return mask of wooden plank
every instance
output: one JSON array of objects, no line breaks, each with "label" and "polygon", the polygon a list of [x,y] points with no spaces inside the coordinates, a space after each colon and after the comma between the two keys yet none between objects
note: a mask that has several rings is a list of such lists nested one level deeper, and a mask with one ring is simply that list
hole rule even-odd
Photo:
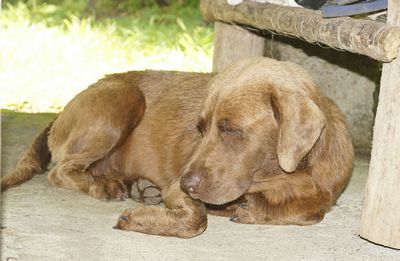
[{"label": "wooden plank", "polygon": [[249,25],[260,29],[272,31],[282,34],[301,38],[311,43],[321,43],[329,46],[333,48],[345,50],[355,53],[366,55],[372,58],[386,62],[389,62],[397,56],[400,45],[400,26],[390,26],[376,21],[348,18],[350,17],[323,19],[321,11],[317,11],[303,8],[282,6],[278,5],[264,3],[264,4],[251,1],[246,1],[236,6],[231,6],[224,0],[201,0],[200,8],[205,19],[209,21],[222,21],[227,23],[242,24]]},{"label": "wooden plank", "polygon": [[231,63],[239,60],[245,58],[258,57],[263,56],[264,52],[265,45],[265,41],[263,37],[258,36],[238,26],[226,24],[224,23],[216,22],[215,25],[214,51],[213,62],[213,72],[219,72]]},{"label": "wooden plank", "polygon": [[[381,81],[381,86],[373,137],[373,142],[368,180],[366,185],[365,198],[362,214],[360,236],[370,241],[386,246],[400,249],[400,88],[400,56],[390,63],[383,65],[383,69]],[[389,0],[388,23],[394,25],[400,25],[400,1],[396,0]]]}]

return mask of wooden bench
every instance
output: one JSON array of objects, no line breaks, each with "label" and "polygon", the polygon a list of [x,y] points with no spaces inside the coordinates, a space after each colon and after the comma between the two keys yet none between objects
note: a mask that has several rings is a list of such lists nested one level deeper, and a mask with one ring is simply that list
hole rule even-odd
[{"label": "wooden bench", "polygon": [[270,4],[262,4],[248,1],[236,6],[229,6],[225,0],[201,0],[201,10],[205,20],[215,22],[215,37],[213,71],[219,71],[234,60],[264,55],[264,39],[235,25],[249,26],[279,34],[297,37],[311,43],[320,43],[331,47],[365,55],[377,60],[384,62],[382,72],[378,106],[376,114],[368,179],[365,192],[365,199],[362,212],[360,236],[372,242],[394,248],[400,249],[400,60],[398,56],[400,45],[400,0],[389,0],[387,24],[368,20],[348,18],[342,18],[322,19],[321,12],[295,7],[287,7]]}]

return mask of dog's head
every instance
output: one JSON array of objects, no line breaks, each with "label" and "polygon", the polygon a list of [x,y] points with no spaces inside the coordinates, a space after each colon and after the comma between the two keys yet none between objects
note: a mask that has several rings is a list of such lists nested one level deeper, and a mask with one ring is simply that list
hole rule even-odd
[{"label": "dog's head", "polygon": [[280,62],[266,58],[256,58],[241,61],[229,67],[215,77],[212,81],[200,115],[198,129],[202,136],[202,140],[190,161],[184,170],[181,182],[182,187],[193,197],[211,204],[223,204],[234,200],[244,194],[251,184],[254,173],[269,164],[271,169],[277,167],[288,173],[295,171],[299,163],[312,148],[319,137],[325,125],[325,116],[319,105],[321,97],[307,73],[298,66],[287,62]]}]

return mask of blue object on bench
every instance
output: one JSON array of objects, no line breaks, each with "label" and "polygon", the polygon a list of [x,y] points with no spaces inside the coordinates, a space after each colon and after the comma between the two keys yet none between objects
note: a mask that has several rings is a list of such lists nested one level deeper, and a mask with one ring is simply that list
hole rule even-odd
[{"label": "blue object on bench", "polygon": [[328,0],[295,0],[295,2],[301,6],[305,7],[305,8],[317,10],[321,8],[327,1]]},{"label": "blue object on bench", "polygon": [[343,5],[352,4],[356,2],[360,2],[362,0],[336,0],[336,4],[340,6]]},{"label": "blue object on bench", "polygon": [[376,1],[368,2],[364,2],[347,5],[342,6],[334,5],[324,5],[322,8],[322,15],[324,18],[335,17],[346,16],[350,16],[358,14],[363,14],[387,9],[388,4],[388,0],[374,0]]}]

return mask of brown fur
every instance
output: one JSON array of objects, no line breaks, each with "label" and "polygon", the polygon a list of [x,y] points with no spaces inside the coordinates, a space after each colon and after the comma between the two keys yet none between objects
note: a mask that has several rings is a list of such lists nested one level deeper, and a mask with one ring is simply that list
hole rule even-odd
[{"label": "brown fur", "polygon": [[1,191],[4,191],[13,186],[18,185],[32,178],[36,174],[46,171],[47,166],[51,159],[51,155],[47,143],[47,136],[50,129],[51,125],[43,130],[35,139],[31,146],[26,150],[21,158],[17,164],[17,168],[10,174],[2,178],[1,185]]},{"label": "brown fur", "polygon": [[77,96],[70,102],[52,125],[47,141],[45,130],[20,162],[16,172],[2,180],[2,188],[7,188],[20,183],[43,168],[36,167],[27,175],[15,174],[26,165],[47,165],[47,159],[37,158],[48,153],[37,148],[37,143],[49,145],[49,150],[57,164],[49,174],[49,180],[53,185],[83,192],[103,200],[122,200],[130,195],[129,187],[136,178],[147,178],[160,187],[166,208],[146,206],[126,210],[119,218],[116,228],[166,236],[193,237],[203,232],[207,225],[205,202],[220,207],[211,206],[209,212],[219,215],[229,215],[233,221],[243,223],[290,224],[307,225],[319,222],[335,201],[348,181],[353,159],[353,150],[342,114],[334,103],[320,94],[318,89],[305,71],[295,64],[264,58],[255,58],[238,62],[216,76],[209,74],[149,71],[141,72],[131,72],[107,76]]}]

